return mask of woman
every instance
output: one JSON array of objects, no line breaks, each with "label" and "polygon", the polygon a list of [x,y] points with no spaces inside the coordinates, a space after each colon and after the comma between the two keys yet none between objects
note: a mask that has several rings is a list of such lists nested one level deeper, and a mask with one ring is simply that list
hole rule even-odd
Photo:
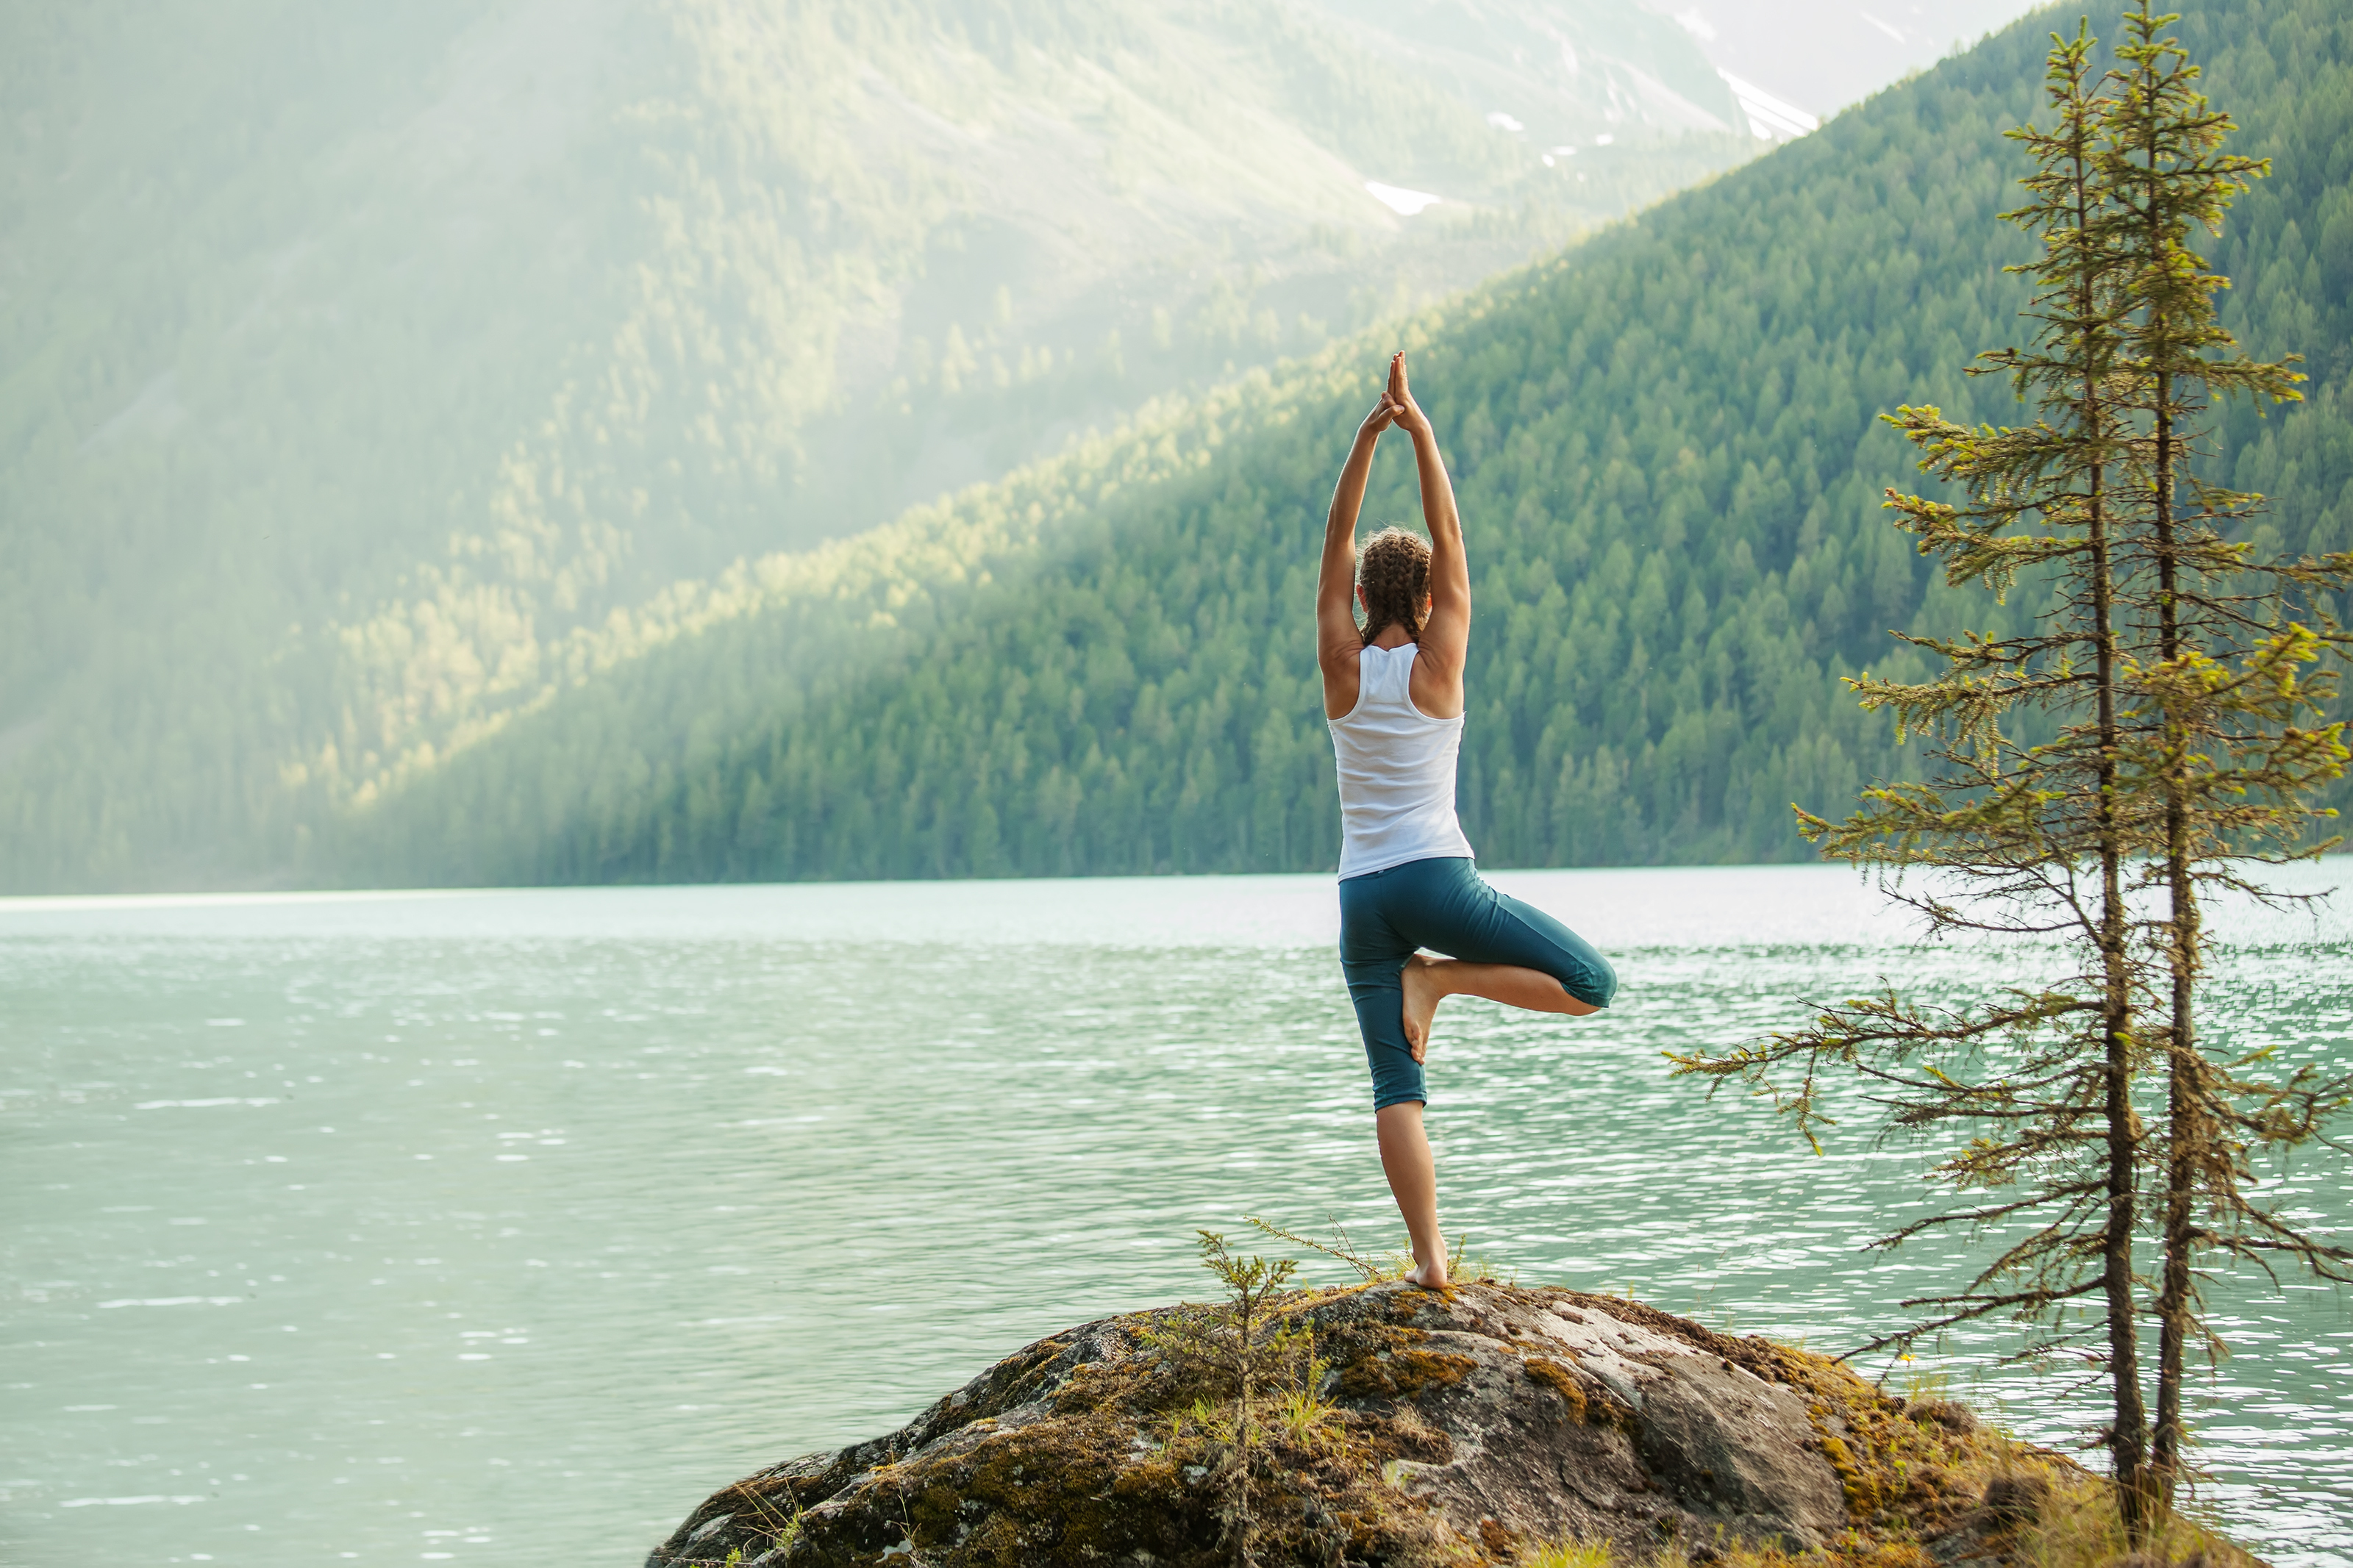
[{"label": "woman", "polygon": [[[1436,1005],[1448,995],[1476,995],[1536,1011],[1581,1016],[1608,1005],[1617,983],[1611,965],[1586,942],[1546,913],[1493,890],[1479,876],[1455,813],[1455,773],[1465,706],[1463,677],[1471,615],[1470,581],[1451,487],[1429,421],[1411,398],[1403,353],[1393,355],[1387,389],[1358,429],[1327,516],[1317,598],[1318,651],[1327,719],[1334,736],[1345,833],[1340,866],[1341,959],[1372,1071],[1380,1160],[1411,1237],[1415,1266],[1406,1278],[1430,1289],[1447,1286],[1447,1255],[1436,1212],[1434,1164],[1423,1127],[1424,1063]],[[1377,438],[1394,424],[1413,439],[1429,543],[1393,527],[1367,540],[1359,570],[1354,533]],[[1451,956],[1426,957],[1423,946]]]}]

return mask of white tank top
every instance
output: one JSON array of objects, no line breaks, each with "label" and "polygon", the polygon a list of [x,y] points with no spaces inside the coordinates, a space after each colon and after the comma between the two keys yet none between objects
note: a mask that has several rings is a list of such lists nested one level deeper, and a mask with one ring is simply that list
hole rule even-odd
[{"label": "white tank top", "polygon": [[1419,647],[1411,642],[1392,649],[1367,645],[1360,653],[1358,698],[1348,715],[1328,721],[1333,734],[1345,839],[1337,875],[1343,879],[1419,859],[1472,857],[1473,853],[1459,825],[1455,805],[1457,762],[1463,718],[1435,719],[1420,712],[1409,699],[1409,679]]}]

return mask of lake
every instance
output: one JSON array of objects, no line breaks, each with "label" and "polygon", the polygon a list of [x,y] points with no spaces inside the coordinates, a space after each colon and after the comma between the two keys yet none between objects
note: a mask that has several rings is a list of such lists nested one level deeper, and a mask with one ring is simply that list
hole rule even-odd
[{"label": "lake", "polygon": [[[573,1563],[632,1567],[704,1494],[760,1465],[886,1431],[1009,1350],[1091,1317],[1207,1292],[1192,1247],[1197,1226],[1246,1235],[1245,1214],[1387,1246],[1400,1233],[1374,1156],[1365,1068],[1333,950],[1337,911],[1328,878],[1275,877],[0,901],[0,1561],[30,1563]],[[1559,914],[1612,956],[1624,982],[1616,1006],[1589,1021],[1533,1016],[1458,998],[1440,1011],[1430,1074],[1444,1219],[1479,1258],[1527,1281],[1627,1291],[1713,1324],[1841,1351],[1902,1320],[1898,1299],[1958,1281],[1974,1251],[1951,1240],[1873,1254],[1862,1244],[1929,1202],[1920,1147],[1874,1144],[1861,1105],[1816,1157],[1762,1106],[1670,1078],[1661,1051],[1748,1037],[1884,976],[1953,997],[2016,979],[2037,955],[1988,945],[1921,951],[1852,872],[1803,868],[1495,873],[1496,883]],[[2234,1354],[2195,1385],[2204,1507],[2279,1564],[2353,1566],[2353,1313],[2341,1292],[2224,1277],[2211,1298]],[[2316,916],[2226,910],[2208,1035],[2353,1062],[2353,927],[2344,908]],[[2007,1341],[1989,1327],[1894,1373],[1941,1380],[2021,1435],[2074,1444],[2096,1414],[2064,1372],[1988,1371]],[[2353,1171],[2334,1156],[2300,1162],[2278,1179],[2321,1223],[2353,1226]],[[2353,881],[2343,858],[2295,873],[2299,888]]]}]

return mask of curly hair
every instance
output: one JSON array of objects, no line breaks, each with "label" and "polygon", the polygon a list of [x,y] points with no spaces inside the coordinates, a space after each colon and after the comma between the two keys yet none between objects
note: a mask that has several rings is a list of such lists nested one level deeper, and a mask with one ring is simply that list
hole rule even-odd
[{"label": "curly hair", "polygon": [[1368,646],[1391,624],[1401,624],[1417,641],[1422,628],[1421,609],[1430,591],[1430,546],[1421,537],[1403,529],[1390,526],[1374,534],[1362,544],[1356,580],[1363,592],[1366,618],[1361,636]]}]

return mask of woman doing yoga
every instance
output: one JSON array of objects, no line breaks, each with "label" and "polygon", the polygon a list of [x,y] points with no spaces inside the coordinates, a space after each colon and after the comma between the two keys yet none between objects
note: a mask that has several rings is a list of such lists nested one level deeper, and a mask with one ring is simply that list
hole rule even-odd
[{"label": "woman doing yoga", "polygon": [[[1371,1068],[1380,1160],[1410,1235],[1416,1264],[1408,1279],[1431,1289],[1447,1285],[1447,1255],[1437,1215],[1434,1163],[1423,1127],[1424,1062],[1436,1005],[1448,995],[1477,995],[1534,1011],[1584,1016],[1606,1007],[1617,987],[1614,970],[1592,946],[1549,915],[1493,889],[1479,877],[1455,811],[1456,765],[1465,710],[1464,670],[1471,618],[1470,580],[1451,487],[1430,423],[1410,395],[1403,353],[1392,357],[1388,385],[1357,431],[1328,512],[1317,595],[1317,645],[1326,713],[1334,738],[1345,834],[1339,873],[1342,963]],[[1392,527],[1366,540],[1360,567],[1354,532],[1377,439],[1394,424],[1412,438],[1429,542]]]}]

